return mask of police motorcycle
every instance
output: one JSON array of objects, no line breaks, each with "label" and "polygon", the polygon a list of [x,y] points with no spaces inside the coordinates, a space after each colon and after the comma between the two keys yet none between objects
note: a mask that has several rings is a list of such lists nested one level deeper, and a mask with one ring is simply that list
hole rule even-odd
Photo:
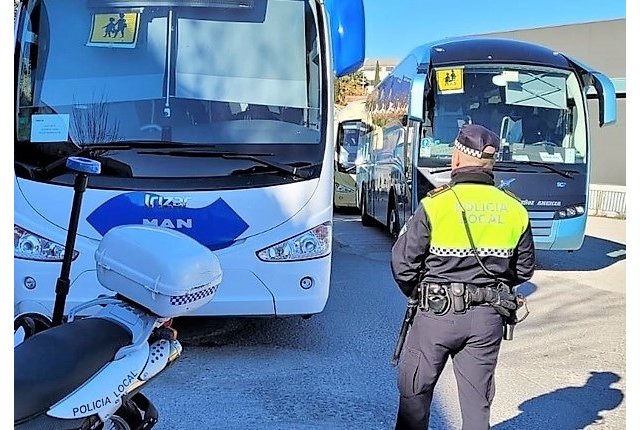
[{"label": "police motorcycle", "polygon": [[180,356],[182,348],[170,324],[171,320],[207,303],[213,298],[222,279],[222,274],[217,257],[198,242],[177,231],[152,226],[130,225],[116,227],[105,234],[95,253],[98,282],[115,294],[100,297],[71,309],[65,321],[63,314],[70,283],[69,276],[82,198],[90,175],[101,173],[99,161],[78,157],[69,157],[65,165],[75,173],[74,194],[61,273],[56,285],[56,296],[51,326],[36,333],[33,319],[28,317],[17,320],[14,329],[14,428],[22,430],[40,429],[53,430],[140,430],[153,428],[159,417],[156,408],[139,390],[166,369]]}]

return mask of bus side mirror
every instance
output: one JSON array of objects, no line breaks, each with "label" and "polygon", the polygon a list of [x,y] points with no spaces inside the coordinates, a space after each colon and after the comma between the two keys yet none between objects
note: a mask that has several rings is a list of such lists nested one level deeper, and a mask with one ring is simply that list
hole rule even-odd
[{"label": "bus side mirror", "polygon": [[333,67],[337,77],[341,77],[356,71],[363,65],[365,53],[365,32],[364,9],[362,0],[325,0],[325,6],[329,19],[332,51]]},{"label": "bus side mirror", "polygon": [[[599,126],[602,127],[606,125],[615,124],[617,115],[617,110],[616,89],[610,78],[604,74],[597,71],[575,59],[565,55],[565,58],[572,63],[579,71],[582,75],[586,83],[587,88],[585,88],[587,99],[597,98],[599,102]],[[592,88],[588,87],[592,84]]]},{"label": "bus side mirror", "polygon": [[403,116],[403,121],[410,119],[414,121],[423,122],[425,121],[425,115],[424,111],[426,95],[429,91],[429,87],[426,75],[422,74],[418,74],[414,78],[411,85],[411,91],[409,101],[409,108],[406,120]]},{"label": "bus side mirror", "polygon": [[592,75],[593,82],[599,103],[599,123],[600,127],[607,125],[615,124],[617,115],[616,107],[616,92],[615,87],[610,79],[606,76],[597,72],[593,72]]}]

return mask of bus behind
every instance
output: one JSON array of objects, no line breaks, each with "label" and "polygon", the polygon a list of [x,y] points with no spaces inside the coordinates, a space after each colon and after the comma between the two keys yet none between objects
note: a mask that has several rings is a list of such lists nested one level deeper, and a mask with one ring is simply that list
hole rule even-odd
[{"label": "bus behind", "polygon": [[496,185],[516,194],[529,211],[536,248],[555,250],[578,250],[583,243],[587,217],[590,157],[590,139],[588,126],[587,93],[593,86],[599,100],[599,126],[615,123],[616,111],[615,90],[609,78],[568,56],[538,45],[512,40],[468,37],[443,40],[421,46],[412,51],[374,91],[367,103],[365,121],[371,131],[360,138],[360,147],[368,149],[368,173],[357,186],[362,190],[363,224],[375,219],[396,234],[428,191],[450,181],[452,149],[460,126],[465,123],[480,124],[500,135],[501,146],[494,170]]}]

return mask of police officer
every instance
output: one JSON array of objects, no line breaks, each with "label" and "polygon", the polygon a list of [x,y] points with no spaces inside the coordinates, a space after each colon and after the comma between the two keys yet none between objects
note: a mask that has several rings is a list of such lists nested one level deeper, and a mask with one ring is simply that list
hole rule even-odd
[{"label": "police officer", "polygon": [[452,156],[452,173],[450,183],[428,193],[393,246],[391,266],[393,275],[403,293],[409,297],[419,285],[419,308],[407,337],[400,360],[398,379],[400,398],[396,429],[426,429],[435,385],[447,361],[451,356],[457,384],[464,430],[489,428],[491,402],[494,396],[494,374],[503,333],[504,318],[516,309],[515,296],[511,294],[511,288],[530,279],[534,270],[534,247],[528,213],[516,197],[494,186],[493,166],[499,149],[499,137],[481,125],[465,124],[459,129]]}]

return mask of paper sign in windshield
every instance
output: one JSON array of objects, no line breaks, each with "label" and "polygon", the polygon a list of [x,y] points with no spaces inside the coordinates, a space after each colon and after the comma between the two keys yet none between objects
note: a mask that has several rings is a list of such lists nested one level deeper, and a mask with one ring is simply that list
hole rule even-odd
[{"label": "paper sign in windshield", "polygon": [[539,152],[540,157],[543,162],[558,162],[562,163],[563,161],[562,155],[560,153],[556,153],[550,154],[546,152]]},{"label": "paper sign in windshield", "polygon": [[65,142],[68,140],[69,122],[69,114],[32,114],[31,134],[30,138],[31,142]]},{"label": "paper sign in windshield", "polygon": [[528,155],[524,154],[514,154],[513,153],[512,158],[514,161],[521,161],[525,162],[530,161]]},{"label": "paper sign in windshield", "polygon": [[134,48],[136,45],[139,26],[139,13],[135,12],[119,12],[110,14],[97,14],[93,15],[92,27],[90,37],[87,46],[109,47],[116,48]]},{"label": "paper sign in windshield", "polygon": [[572,164],[576,163],[575,162],[576,156],[576,152],[575,148],[566,148],[565,153],[565,163]]},{"label": "paper sign in windshield", "polygon": [[436,78],[439,92],[445,93],[461,93],[464,91],[463,76],[463,68],[454,68],[452,69],[445,69],[436,71]]}]

